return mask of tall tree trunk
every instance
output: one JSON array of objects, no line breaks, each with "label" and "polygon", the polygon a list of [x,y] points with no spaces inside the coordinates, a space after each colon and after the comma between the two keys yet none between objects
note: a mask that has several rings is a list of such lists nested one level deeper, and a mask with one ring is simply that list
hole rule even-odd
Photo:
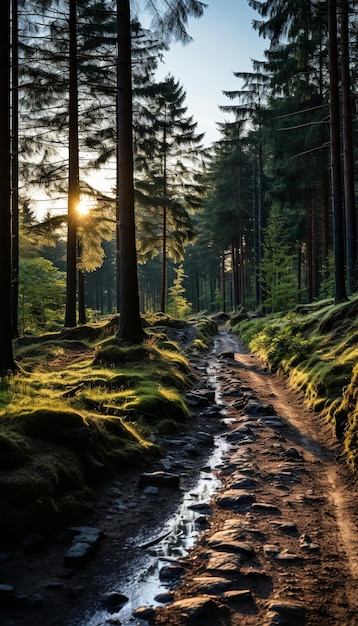
[{"label": "tall tree trunk", "polygon": [[69,61],[70,65],[69,72],[69,174],[68,197],[67,254],[66,283],[66,300],[65,327],[76,327],[76,297],[77,257],[77,209],[79,202],[79,163],[78,122],[78,86],[77,63],[77,27],[76,4],[77,0],[70,0],[70,17],[69,21],[70,39]]},{"label": "tall tree trunk", "polygon": [[0,375],[4,375],[7,371],[15,369],[12,344],[11,287],[11,195],[10,130],[10,0],[3,0],[0,4],[0,57],[2,61],[0,65],[0,135],[1,139],[0,147],[0,278],[2,300],[0,308]]},{"label": "tall tree trunk", "polygon": [[163,230],[162,239],[162,262],[161,285],[160,311],[164,313],[166,309],[166,298],[167,276],[167,208],[165,205],[163,208],[163,222],[162,226]]},{"label": "tall tree trunk", "polygon": [[12,189],[12,337],[19,337],[18,324],[18,304],[19,282],[19,184],[18,180],[19,168],[18,126],[18,39],[18,0],[12,0],[11,9],[11,120],[12,124],[11,133],[11,159],[12,167],[11,171]]},{"label": "tall tree trunk", "polygon": [[167,274],[167,139],[166,126],[167,122],[166,109],[166,105],[164,102],[165,113],[165,117],[163,137],[163,145],[164,149],[163,160],[163,194],[165,203],[163,209],[162,238],[162,265],[161,288],[161,299],[160,310],[164,313],[166,309]]},{"label": "tall tree trunk", "polygon": [[339,87],[338,55],[337,36],[337,0],[328,0],[328,16],[329,50],[330,90],[330,118],[331,150],[332,199],[333,209],[333,228],[335,280],[335,302],[338,303],[347,300],[345,281],[345,273],[344,262],[345,258],[344,249],[344,225],[342,199],[341,164],[340,143]]},{"label": "tall tree trunk", "polygon": [[118,48],[118,56],[117,69],[118,73],[117,116],[118,148],[118,180],[119,226],[120,278],[120,321],[117,337],[129,343],[141,343],[145,335],[142,326],[140,315],[138,285],[135,227],[134,194],[133,165],[133,132],[131,52],[130,5],[129,0],[117,0]]},{"label": "tall tree trunk", "polygon": [[85,276],[83,271],[80,267],[78,270],[78,320],[79,324],[86,324],[86,315],[85,292]]},{"label": "tall tree trunk", "polygon": [[342,100],[343,144],[344,188],[345,206],[346,244],[347,268],[347,286],[349,294],[356,290],[357,285],[356,275],[357,253],[357,235],[354,186],[354,163],[352,134],[351,87],[350,72],[349,49],[349,0],[340,0],[340,15],[341,21],[340,36]]},{"label": "tall tree trunk", "polygon": [[306,226],[305,230],[306,234],[306,299],[307,303],[312,303],[313,299],[313,283],[312,260],[313,251],[312,228],[312,217],[311,212],[312,208],[309,202],[305,202],[306,204],[305,214]]}]

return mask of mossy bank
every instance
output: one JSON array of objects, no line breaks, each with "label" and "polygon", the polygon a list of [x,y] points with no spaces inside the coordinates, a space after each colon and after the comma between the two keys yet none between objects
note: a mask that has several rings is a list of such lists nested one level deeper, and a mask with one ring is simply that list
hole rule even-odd
[{"label": "mossy bank", "polygon": [[354,296],[349,301],[337,305],[327,300],[300,306],[288,313],[274,314],[265,317],[247,318],[233,325],[233,331],[239,334],[249,346],[251,350],[259,355],[273,371],[280,370],[284,372],[293,386],[303,391],[308,405],[325,417],[331,424],[343,445],[346,459],[354,473],[358,467],[358,332],[358,297]]},{"label": "mossy bank", "polygon": [[[103,324],[90,325],[43,336],[22,338],[16,346],[16,357],[19,364],[19,373],[1,380],[0,401],[0,495],[1,500],[0,529],[3,535],[16,535],[36,529],[50,529],[55,525],[78,519],[93,507],[96,489],[102,481],[115,473],[133,467],[145,467],[162,454],[155,435],[186,430],[190,427],[190,414],[183,395],[193,384],[186,351],[197,350],[197,340],[209,342],[216,328],[209,319],[189,324],[166,316],[152,316],[143,320],[147,336],[143,344],[136,346],[123,345],[115,337],[118,321],[115,317]],[[172,337],[189,336],[185,351]]]}]

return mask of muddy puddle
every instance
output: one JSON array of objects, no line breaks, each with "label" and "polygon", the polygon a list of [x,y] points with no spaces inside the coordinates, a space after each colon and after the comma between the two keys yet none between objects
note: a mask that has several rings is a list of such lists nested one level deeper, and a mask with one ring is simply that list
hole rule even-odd
[{"label": "muddy puddle", "polygon": [[[130,564],[125,571],[121,571],[117,578],[108,580],[102,577],[99,594],[116,591],[129,599],[120,610],[101,609],[89,614],[76,623],[76,626],[107,626],[111,624],[130,626],[148,623],[133,617],[133,612],[140,607],[153,607],[162,605],[155,598],[170,591],[176,583],[161,580],[161,571],[164,567],[180,562],[181,559],[195,543],[198,536],[205,527],[198,522],[205,520],[205,514],[198,505],[207,505],[221,485],[217,470],[223,465],[229,445],[223,433],[214,436],[214,447],[205,464],[205,471],[201,472],[196,484],[185,494],[177,510],[169,520],[164,522],[162,527],[158,528],[154,536],[138,533],[133,539],[132,545],[128,545],[126,549],[131,556]],[[221,407],[221,419],[225,429],[230,421],[226,418],[219,387],[217,357],[225,351],[237,350],[237,339],[223,332],[216,338],[206,370],[210,387],[216,390],[216,401]]]},{"label": "muddy puddle", "polygon": [[173,586],[173,582],[162,581],[160,571],[165,567],[179,561],[195,543],[196,539],[203,528],[201,522],[205,520],[205,507],[197,505],[207,505],[221,484],[217,475],[228,447],[225,437],[220,435],[215,438],[214,448],[206,463],[206,471],[201,473],[197,482],[190,491],[184,494],[180,505],[175,513],[162,527],[158,528],[154,536],[149,537],[139,532],[133,540],[133,545],[128,545],[127,550],[133,552],[133,559],[127,571],[122,571],[117,579],[102,580],[100,593],[119,592],[129,599],[120,610],[101,609],[77,622],[77,626],[104,626],[110,624],[119,624],[123,626],[146,623],[133,618],[133,611],[142,606],[159,607],[161,603],[155,600],[156,596],[167,593]]}]

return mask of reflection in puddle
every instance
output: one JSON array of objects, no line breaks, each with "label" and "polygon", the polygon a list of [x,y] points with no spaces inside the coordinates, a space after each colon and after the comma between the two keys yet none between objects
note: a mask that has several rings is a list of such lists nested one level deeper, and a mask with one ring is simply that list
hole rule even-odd
[{"label": "reflection in puddle", "polygon": [[[158,544],[153,539],[145,553],[138,558],[130,571],[120,573],[117,580],[106,581],[110,591],[116,589],[130,599],[120,611],[110,613],[103,609],[97,611],[80,622],[79,626],[104,626],[110,624],[118,624],[125,626],[144,623],[140,620],[133,620],[133,611],[142,606],[159,606],[154,597],[169,591],[171,586],[160,580],[159,571],[165,566],[185,555],[194,544],[199,532],[196,521],[203,513],[189,508],[193,505],[208,503],[215,492],[221,485],[220,480],[215,476],[214,469],[219,467],[224,454],[228,447],[225,438],[217,437],[212,455],[207,464],[211,471],[203,473],[194,487],[190,492],[185,494],[182,502],[176,513],[158,532]],[[138,545],[145,545],[148,539],[137,535],[133,541],[133,553]]]}]

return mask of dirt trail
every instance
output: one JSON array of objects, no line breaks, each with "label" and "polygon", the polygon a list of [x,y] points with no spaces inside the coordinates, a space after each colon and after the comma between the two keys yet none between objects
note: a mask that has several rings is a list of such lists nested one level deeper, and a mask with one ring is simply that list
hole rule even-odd
[{"label": "dirt trail", "polygon": [[[185,559],[185,576],[173,592],[175,602],[149,610],[150,619],[160,626],[177,626],[188,623],[210,626],[358,626],[358,494],[354,479],[340,459],[340,447],[329,427],[318,415],[307,409],[301,395],[290,388],[284,378],[269,372],[262,362],[250,354],[238,338],[226,331],[220,331],[208,356],[202,355],[193,360],[193,367],[203,386],[216,388],[217,403],[224,405],[229,447],[217,471],[222,486],[212,500],[208,529],[201,533],[198,542]],[[105,537],[93,561],[80,570],[70,570],[63,565],[63,556],[68,547],[69,536],[63,528],[39,554],[27,554],[18,549],[9,562],[0,563],[0,582],[13,585],[28,596],[40,596],[43,600],[38,610],[18,609],[0,613],[1,626],[74,626],[122,624],[121,616],[105,611],[93,622],[85,618],[98,609],[100,593],[113,589],[119,591],[138,555],[136,540],[140,535],[155,538],[165,519],[170,517],[205,465],[205,451],[198,451],[197,455],[183,460],[182,488],[176,493],[161,493],[157,499],[143,498],[137,486],[142,470],[134,470],[113,478],[102,486],[93,516],[81,523],[102,528]],[[196,416],[192,430],[222,433],[222,414],[214,412]],[[147,624],[136,616],[132,624]]]},{"label": "dirt trail", "polygon": [[[358,523],[357,490],[353,478],[343,463],[338,461],[340,449],[329,427],[318,415],[307,409],[301,395],[290,388],[283,377],[273,374],[234,337],[224,332],[217,336],[208,372],[211,379],[216,379],[234,433],[228,456],[221,471],[223,488],[214,498],[211,528],[202,535],[198,544],[188,558],[189,568],[183,581],[176,591],[174,604],[157,611],[155,624],[187,624],[194,609],[203,616],[198,622],[206,625],[263,626],[306,624],[310,626],[353,626],[358,624]],[[238,549],[234,541],[248,542],[253,554],[241,554],[236,572],[229,568],[230,558],[236,558]],[[248,492],[253,497],[251,506],[238,505],[239,499],[230,502],[229,496],[235,496],[233,489],[243,496]],[[252,414],[248,405],[259,400],[260,414]],[[181,600],[190,597],[194,599],[190,607]],[[275,419],[266,405],[272,405]],[[224,532],[223,545],[218,544]]]}]

